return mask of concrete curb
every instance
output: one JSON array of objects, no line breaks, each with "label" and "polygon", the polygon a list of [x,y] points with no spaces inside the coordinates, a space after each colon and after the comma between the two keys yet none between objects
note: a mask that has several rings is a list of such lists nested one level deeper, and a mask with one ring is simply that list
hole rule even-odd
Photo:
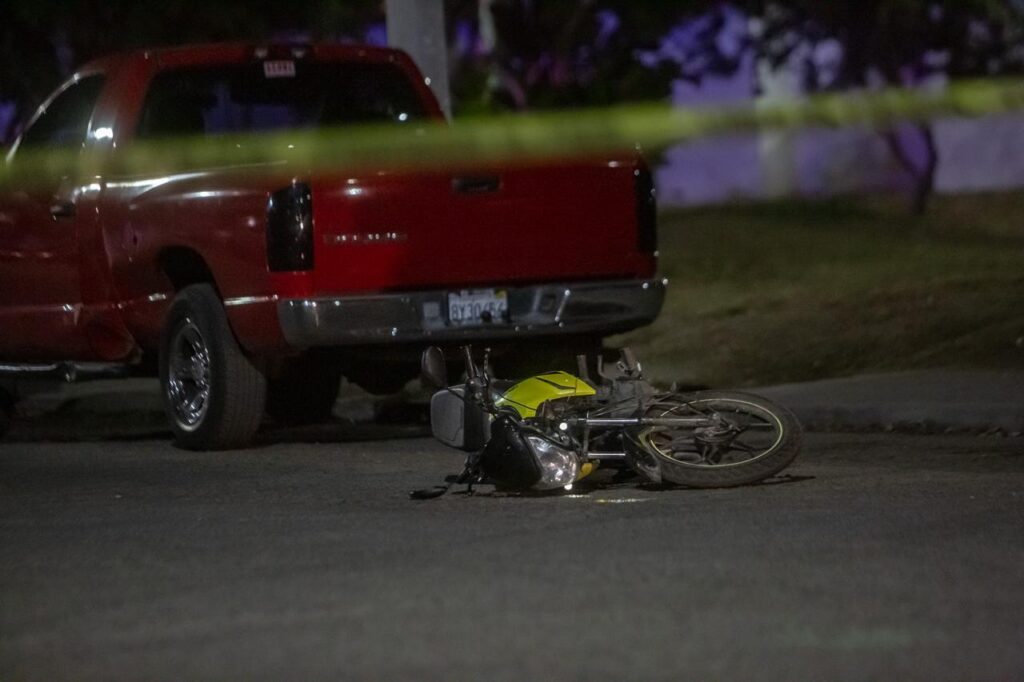
[{"label": "concrete curb", "polygon": [[767,387],[752,390],[791,408],[809,430],[839,431],[846,430],[906,430],[931,433],[952,431],[1024,433],[1024,371],[927,370],[923,371],[870,375]]}]

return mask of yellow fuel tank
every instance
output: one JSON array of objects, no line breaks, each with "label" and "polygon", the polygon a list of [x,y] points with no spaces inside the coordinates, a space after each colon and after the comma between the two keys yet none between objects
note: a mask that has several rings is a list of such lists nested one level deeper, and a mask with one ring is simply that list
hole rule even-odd
[{"label": "yellow fuel tank", "polygon": [[557,371],[537,375],[519,382],[506,391],[496,403],[498,407],[511,407],[517,411],[522,418],[530,418],[536,416],[537,409],[545,401],[561,398],[594,396],[596,392],[594,388],[581,379],[563,371]]}]

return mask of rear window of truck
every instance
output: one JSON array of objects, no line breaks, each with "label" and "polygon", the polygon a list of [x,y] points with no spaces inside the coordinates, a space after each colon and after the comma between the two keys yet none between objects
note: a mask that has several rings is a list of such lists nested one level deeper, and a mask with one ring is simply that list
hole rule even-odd
[{"label": "rear window of truck", "polygon": [[425,109],[418,93],[400,68],[390,63],[298,62],[256,62],[239,65],[190,67],[164,71],[155,76],[147,93],[137,133],[139,137],[159,137],[177,135],[211,135],[325,127],[364,123],[404,123],[424,118]]}]

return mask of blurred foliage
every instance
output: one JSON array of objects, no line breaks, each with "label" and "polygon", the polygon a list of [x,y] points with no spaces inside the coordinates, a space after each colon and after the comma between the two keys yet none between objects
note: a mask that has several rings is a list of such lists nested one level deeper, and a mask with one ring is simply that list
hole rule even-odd
[{"label": "blurred foliage", "polygon": [[[666,98],[679,70],[667,63],[648,68],[637,59],[636,50],[655,46],[671,24],[716,3],[705,0],[692,0],[671,3],[636,0],[582,0],[578,2],[525,2],[521,0],[490,0],[490,17],[481,14],[478,0],[455,1],[448,4],[452,23],[468,29],[477,42],[471,49],[457,55],[453,90],[464,108],[516,109],[606,105],[619,102]],[[486,46],[488,29],[484,24],[489,20],[493,23],[493,44]]]},{"label": "blurred foliage", "polygon": [[[485,103],[512,108],[599,105],[629,100],[666,98],[673,80],[680,78],[699,84],[706,76],[731,75],[745,64],[744,51],[773,68],[796,68],[805,73],[807,91],[881,85],[914,85],[937,71],[954,77],[1017,73],[1024,67],[1024,18],[1020,3],[993,0],[739,0],[729,3],[695,0],[672,2],[613,0],[584,0],[568,3],[491,0],[488,4],[493,25],[493,45],[486,45],[485,16],[477,0],[453,0],[448,4],[454,23],[475,24],[478,31],[477,51],[457,55],[455,86],[464,103],[483,98]],[[803,52],[827,42],[838,47],[834,77],[824,79],[816,71],[820,64]]]},{"label": "blurred foliage", "polygon": [[[746,68],[756,91],[788,99],[819,91],[944,84],[949,77],[1020,73],[1024,68],[1024,11],[1021,3],[992,0],[737,0],[733,2],[631,2],[623,0],[586,0],[576,3],[544,3],[521,0],[489,0],[490,17],[481,12],[477,24],[483,36],[488,18],[493,24],[493,38],[478,53],[462,54],[454,78],[456,99],[462,110],[606,105],[627,100],[667,98],[676,79],[700,86],[707,77],[733,77],[740,68]],[[937,144],[929,123],[920,121],[916,126],[889,129],[884,134],[893,155],[912,179],[911,211],[923,213],[932,194],[938,162]],[[465,16],[479,5],[469,0],[459,7]]]},{"label": "blurred foliage", "polygon": [[[879,86],[933,87],[943,85],[952,77],[1018,74],[1024,71],[1024,13],[1020,4],[990,0],[861,0],[857,2],[812,2],[808,0],[790,0],[786,2],[746,2],[748,12],[760,18],[760,24],[751,34],[758,54],[773,67],[785,66],[800,69],[805,92]],[[909,207],[916,214],[924,213],[933,193],[939,160],[934,132],[929,122],[919,122],[916,126],[890,129],[883,133],[892,154],[913,181]],[[798,65],[793,65],[795,50],[805,49]],[[830,63],[827,56],[830,41],[837,59]]]},{"label": "blurred foliage", "polygon": [[761,29],[752,32],[758,52],[779,63],[786,59],[796,43],[795,36],[817,44],[824,40],[837,40],[844,50],[839,76],[833,86],[840,88],[877,84],[872,80],[881,78],[889,84],[913,85],[932,73],[940,71],[952,77],[1002,74],[1024,70],[1024,11],[1021,4],[999,0],[862,0],[839,2],[820,2],[812,0],[742,0],[736,4],[752,16],[761,18]]},{"label": "blurred foliage", "polygon": [[[731,13],[755,18],[742,37],[743,47],[779,65],[791,58],[798,44],[831,40],[843,44],[841,75],[830,87],[865,85],[873,77],[900,85],[932,68],[954,75],[1001,73],[1018,70],[1024,59],[1020,2],[1000,0],[738,0],[728,4],[714,0],[580,0],[576,2],[541,2],[522,0],[447,0],[448,29],[452,50],[453,89],[459,113],[512,109],[606,105],[619,102],[668,98],[674,80],[682,77],[699,83],[704,75],[733,72],[741,66],[733,46],[723,46],[720,30]],[[99,55],[129,48],[226,40],[306,39],[337,41],[363,40],[368,26],[384,22],[384,0],[299,0],[286,3],[266,0],[203,2],[192,0],[86,0],[39,0],[0,4],[0,100],[15,101],[22,114],[32,110],[77,65]],[[673,29],[700,20],[699,30],[687,34],[688,45],[664,47]],[[679,50],[690,51],[684,69]],[[645,51],[656,58],[640,59]],[[0,140],[11,132],[0,130]]]}]

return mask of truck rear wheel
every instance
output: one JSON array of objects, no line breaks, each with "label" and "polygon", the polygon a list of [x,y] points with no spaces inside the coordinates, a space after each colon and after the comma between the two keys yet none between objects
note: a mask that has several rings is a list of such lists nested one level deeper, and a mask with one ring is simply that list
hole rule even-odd
[{"label": "truck rear wheel", "polygon": [[165,410],[178,445],[186,449],[201,450],[226,449],[244,446],[252,440],[260,424],[266,400],[266,379],[241,350],[230,328],[222,304],[211,285],[197,284],[182,288],[171,306],[160,344],[160,378]]}]

